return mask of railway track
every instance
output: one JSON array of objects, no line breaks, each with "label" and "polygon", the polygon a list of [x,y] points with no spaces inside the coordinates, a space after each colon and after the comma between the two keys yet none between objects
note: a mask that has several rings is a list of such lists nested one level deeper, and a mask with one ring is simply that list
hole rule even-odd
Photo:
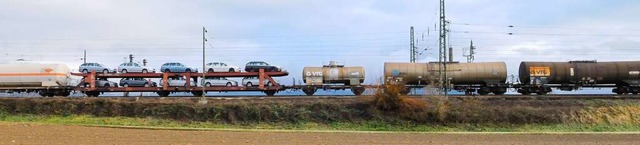
[{"label": "railway track", "polygon": [[556,95],[513,95],[491,96],[474,96],[458,95],[450,96],[450,98],[463,99],[473,99],[496,100],[575,100],[586,99],[584,100],[593,99],[610,99],[614,100],[619,99],[640,99],[640,95],[625,95],[603,94],[558,94]]},{"label": "railway track", "polygon": [[[640,95],[626,95],[604,94],[560,94],[538,95],[525,95],[509,94],[505,95],[472,96],[466,95],[451,95],[447,98],[456,99],[462,99],[460,100],[468,99],[491,100],[559,100],[602,99],[620,100],[629,99],[640,99]],[[371,95],[364,95],[360,96],[348,95],[331,95],[317,96],[295,95],[266,96],[263,95],[245,95],[241,96],[207,96],[206,100],[243,100],[266,99],[276,99],[274,100],[283,99],[355,99],[359,98],[374,97]],[[186,96],[171,96],[167,97],[149,96],[131,96],[127,97],[123,96],[105,96],[97,98],[125,98],[148,99],[165,99],[169,100],[176,99],[199,99],[202,97]],[[19,97],[11,96],[6,97],[0,97],[1,98],[43,98],[38,96],[23,96]],[[96,98],[94,97],[74,96],[76,97],[52,97],[55,98],[68,98],[72,99],[91,98]],[[409,95],[409,97],[416,98],[439,97],[444,97],[442,96],[429,96]]]}]

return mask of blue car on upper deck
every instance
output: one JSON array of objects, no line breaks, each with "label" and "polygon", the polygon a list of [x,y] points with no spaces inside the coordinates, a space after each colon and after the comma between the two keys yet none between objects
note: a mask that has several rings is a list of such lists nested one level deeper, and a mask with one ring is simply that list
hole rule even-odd
[{"label": "blue car on upper deck", "polygon": [[197,72],[199,71],[195,68],[186,66],[180,63],[174,62],[169,62],[162,65],[160,71],[165,72],[181,73],[186,72]]}]

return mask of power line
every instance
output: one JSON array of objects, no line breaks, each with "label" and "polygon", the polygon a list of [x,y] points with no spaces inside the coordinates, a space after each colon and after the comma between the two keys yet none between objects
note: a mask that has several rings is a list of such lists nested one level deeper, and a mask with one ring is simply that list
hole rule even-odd
[{"label": "power line", "polygon": [[621,28],[597,28],[577,27],[557,27],[538,25],[539,26],[533,25],[508,25],[488,24],[483,24],[463,23],[451,23],[449,24],[456,25],[473,26],[490,27],[509,28],[527,28],[544,29],[563,30],[598,30],[609,31],[613,30],[626,31],[640,31],[640,30]]},{"label": "power line", "polygon": [[640,35],[634,34],[599,34],[579,33],[536,33],[516,32],[500,32],[480,31],[466,31],[462,30],[464,31],[451,31],[452,33],[471,34],[491,34],[510,35],[536,35],[555,36],[603,36],[607,37],[616,36],[629,36],[640,37]]},{"label": "power line", "polygon": [[297,38],[314,37],[325,37],[344,36],[349,36],[368,35],[387,34],[391,34],[396,33],[400,34],[403,33],[407,33],[405,32],[398,31],[394,32],[379,32],[359,33],[352,33],[332,34],[326,34],[306,35],[265,35],[261,36],[243,37],[223,37],[211,38],[214,39],[265,39],[284,38],[289,38],[293,37]]}]

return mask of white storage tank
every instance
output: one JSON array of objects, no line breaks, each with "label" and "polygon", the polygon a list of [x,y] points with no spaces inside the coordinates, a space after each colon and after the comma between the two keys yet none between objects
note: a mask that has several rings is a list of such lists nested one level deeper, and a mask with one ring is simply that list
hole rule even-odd
[{"label": "white storage tank", "polygon": [[0,87],[48,87],[65,86],[69,86],[70,69],[66,64],[52,63],[52,64],[32,62],[15,62],[13,63],[0,64]]}]

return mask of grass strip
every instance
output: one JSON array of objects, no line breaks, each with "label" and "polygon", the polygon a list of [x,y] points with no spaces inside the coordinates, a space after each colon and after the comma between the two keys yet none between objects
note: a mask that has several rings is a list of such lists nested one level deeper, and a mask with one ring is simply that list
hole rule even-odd
[{"label": "grass strip", "polygon": [[73,125],[124,128],[151,129],[192,130],[244,131],[266,131],[287,132],[291,131],[296,132],[366,132],[389,133],[403,132],[412,133],[472,133],[476,132],[489,133],[538,133],[542,134],[553,133],[606,133],[610,132],[625,133],[633,133],[640,132],[640,125],[622,124],[534,124],[516,125],[494,124],[449,124],[445,125],[423,124],[418,125],[408,124],[390,124],[380,121],[350,122],[337,122],[325,124],[321,124],[312,122],[296,123],[253,123],[233,124],[209,122],[189,122],[164,119],[123,117],[98,117],[87,115],[51,116],[25,115],[6,115],[0,115],[0,121],[4,122],[23,123],[33,123],[63,125]]}]

